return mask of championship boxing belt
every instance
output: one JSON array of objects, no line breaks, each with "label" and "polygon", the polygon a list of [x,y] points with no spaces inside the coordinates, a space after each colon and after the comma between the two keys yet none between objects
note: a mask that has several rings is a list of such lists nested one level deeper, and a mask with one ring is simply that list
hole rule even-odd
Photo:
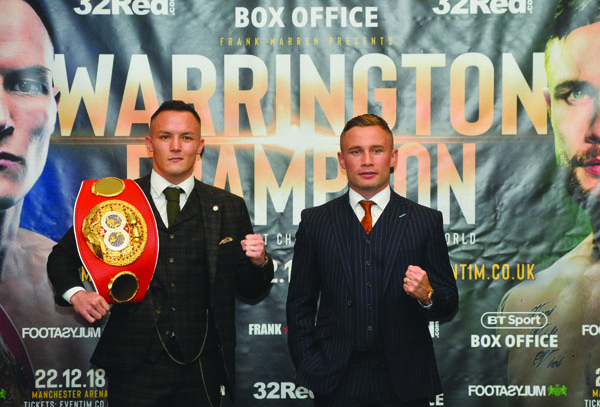
[{"label": "championship boxing belt", "polygon": [[83,180],[76,202],[74,213],[74,228],[78,251],[85,268],[90,276],[97,292],[110,303],[137,302],[142,301],[148,289],[155,270],[158,256],[158,233],[155,219],[148,200],[138,185],[133,181],[110,177],[97,180]]}]

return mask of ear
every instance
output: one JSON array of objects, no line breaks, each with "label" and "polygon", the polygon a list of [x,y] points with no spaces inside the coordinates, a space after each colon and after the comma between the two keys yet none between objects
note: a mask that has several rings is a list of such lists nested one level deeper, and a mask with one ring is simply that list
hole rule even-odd
[{"label": "ear", "polygon": [[145,138],[146,146],[149,152],[153,152],[153,149],[151,136],[147,135]]},{"label": "ear", "polygon": [[339,164],[340,165],[342,169],[346,170],[345,164],[342,153],[338,151],[337,156]]},{"label": "ear", "polygon": [[197,153],[199,156],[202,152],[204,147],[204,140],[202,137],[200,140],[200,144],[198,150],[197,149]]},{"label": "ear", "polygon": [[390,168],[395,168],[397,164],[398,158],[398,149],[393,149],[390,160]]}]

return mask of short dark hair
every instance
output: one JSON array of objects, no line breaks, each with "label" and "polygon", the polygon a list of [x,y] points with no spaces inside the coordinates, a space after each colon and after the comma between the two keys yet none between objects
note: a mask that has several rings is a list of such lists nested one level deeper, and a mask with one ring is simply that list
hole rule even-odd
[{"label": "short dark hair", "polygon": [[555,39],[561,39],[567,36],[572,32],[577,29],[600,21],[600,1],[596,0],[559,0],[554,15],[548,41]]},{"label": "short dark hair", "polygon": [[344,127],[340,136],[340,144],[343,137],[349,130],[355,127],[362,127],[379,126],[389,135],[392,140],[392,146],[393,144],[393,134],[387,122],[382,118],[374,114],[362,114],[354,117],[347,122]]},{"label": "short dark hair", "polygon": [[37,15],[40,20],[45,28],[47,32],[51,42],[54,47],[55,41],[54,32],[51,24],[42,6],[38,2],[37,0],[21,0],[30,6]]},{"label": "short dark hair", "polygon": [[181,100],[169,100],[162,103],[159,107],[153,114],[150,121],[151,123],[161,112],[168,111],[188,112],[192,114],[200,125],[201,121],[200,117],[191,104],[186,103]]}]

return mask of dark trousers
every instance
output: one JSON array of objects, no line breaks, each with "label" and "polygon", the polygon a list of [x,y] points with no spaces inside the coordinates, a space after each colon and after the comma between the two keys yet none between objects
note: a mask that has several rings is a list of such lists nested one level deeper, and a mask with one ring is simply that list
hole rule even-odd
[{"label": "dark trousers", "polygon": [[376,351],[372,352],[353,352],[340,382],[331,394],[315,394],[315,407],[429,407],[429,399],[406,401],[400,400],[395,392],[387,370],[385,357],[383,352]]},{"label": "dark trousers", "polygon": [[132,372],[109,372],[108,383],[108,407],[159,407],[172,406],[183,407],[187,406],[202,407],[219,407],[221,403],[221,394],[220,389],[222,374],[222,357],[218,350],[205,351],[199,359],[189,364],[181,365],[174,362],[164,349],[155,362],[146,359]]}]

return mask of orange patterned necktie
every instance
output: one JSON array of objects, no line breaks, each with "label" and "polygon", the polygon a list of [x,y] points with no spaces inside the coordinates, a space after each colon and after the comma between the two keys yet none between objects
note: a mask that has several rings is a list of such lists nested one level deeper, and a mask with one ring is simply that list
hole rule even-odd
[{"label": "orange patterned necktie", "polygon": [[372,201],[362,200],[359,203],[365,211],[365,215],[361,221],[361,223],[365,230],[367,234],[369,234],[372,228],[372,223],[371,206],[375,204],[376,203]]}]

